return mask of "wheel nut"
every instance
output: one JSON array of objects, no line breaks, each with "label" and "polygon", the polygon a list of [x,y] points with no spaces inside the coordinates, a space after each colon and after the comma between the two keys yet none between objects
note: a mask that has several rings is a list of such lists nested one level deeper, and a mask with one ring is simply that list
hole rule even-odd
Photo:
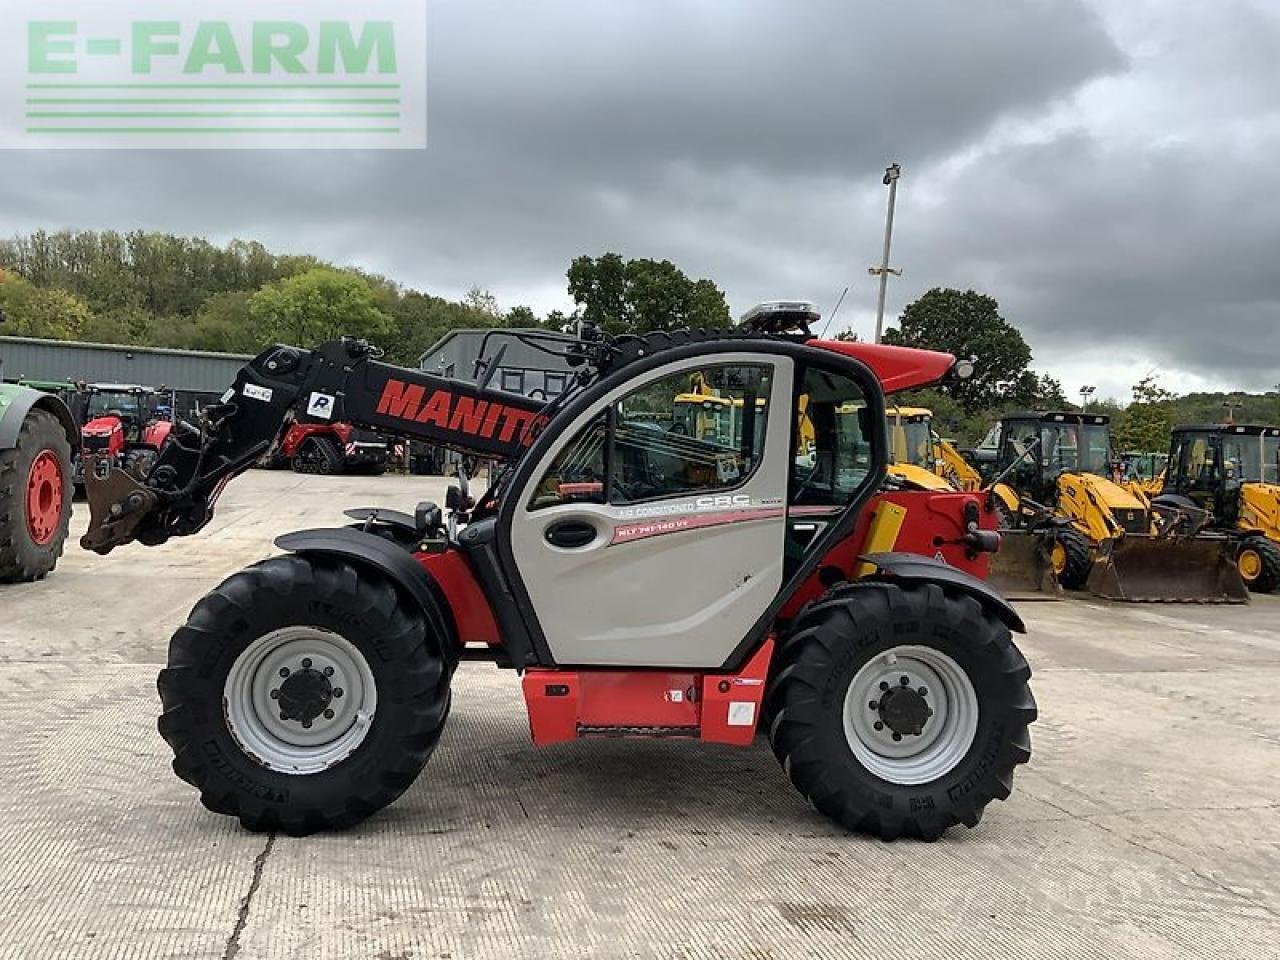
[{"label": "wheel nut", "polygon": [[332,719],[334,716],[334,711],[331,709],[326,709],[323,714],[325,719]]},{"label": "wheel nut", "polygon": [[892,734],[892,739],[896,742],[900,742],[902,739],[902,735],[896,732]]},{"label": "wheel nut", "polygon": [[910,678],[904,675],[900,678],[900,682],[901,686],[906,687],[910,685]]},{"label": "wheel nut", "polygon": [[286,667],[282,667],[279,671],[279,675],[283,678],[287,678],[290,674],[290,670]]},{"label": "wheel nut", "polygon": [[333,697],[337,698],[341,698],[344,694],[343,688],[334,688],[332,692]]},{"label": "wheel nut", "polygon": [[301,661],[301,665],[303,669],[310,669],[312,666],[312,660],[309,658],[305,658]]},{"label": "wheel nut", "polygon": [[873,728],[877,731],[881,731],[885,728],[883,722],[876,721]]},{"label": "wheel nut", "polygon": [[308,720],[304,720],[302,723],[303,729],[310,729],[312,726],[312,721]]},{"label": "wheel nut", "polygon": [[927,688],[923,687],[918,688],[917,693],[922,697],[926,697],[928,694]]},{"label": "wheel nut", "polygon": [[280,696],[280,689],[274,689],[270,691],[270,698],[278,700]]},{"label": "wheel nut", "polygon": [[332,677],[335,671],[332,666],[325,667],[323,672],[326,677]]},{"label": "wheel nut", "polygon": [[881,681],[879,685],[879,689],[886,692],[889,688],[889,684],[885,681]]},{"label": "wheel nut", "polygon": [[870,701],[868,705],[869,709],[875,711],[879,709],[879,703],[876,701]]},{"label": "wheel nut", "polygon": [[283,722],[289,720],[289,715],[282,711],[280,714],[280,718]]}]

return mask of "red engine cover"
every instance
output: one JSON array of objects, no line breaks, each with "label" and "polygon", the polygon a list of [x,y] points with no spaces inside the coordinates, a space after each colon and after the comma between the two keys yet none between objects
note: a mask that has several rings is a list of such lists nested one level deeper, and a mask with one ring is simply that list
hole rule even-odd
[{"label": "red engine cover", "polygon": [[[125,446],[125,436],[121,419],[114,416],[102,416],[89,421],[82,427],[82,437],[86,449],[99,456],[107,456],[116,457],[123,453]],[[106,446],[102,446],[102,438],[106,438]]]}]

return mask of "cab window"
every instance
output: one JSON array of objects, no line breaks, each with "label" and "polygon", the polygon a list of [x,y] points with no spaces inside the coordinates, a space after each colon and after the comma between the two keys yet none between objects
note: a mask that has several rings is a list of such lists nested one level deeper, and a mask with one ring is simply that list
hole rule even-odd
[{"label": "cab window", "polygon": [[646,384],[622,398],[587,424],[560,452],[536,488],[528,507],[533,510],[570,502],[628,504],[646,500],[728,490],[747,482],[762,458],[773,381],[771,364],[715,365],[677,373]]},{"label": "cab window", "polygon": [[873,462],[865,394],[858,384],[845,376],[810,367],[805,371],[796,405],[797,416],[796,437],[789,499],[793,505],[842,506],[851,501],[867,481]]},{"label": "cab window", "polygon": [[725,490],[743,484],[755,470],[761,458],[772,383],[771,365],[721,365],[672,375],[635,390],[615,405],[610,462],[609,503],[624,504],[651,499]]}]

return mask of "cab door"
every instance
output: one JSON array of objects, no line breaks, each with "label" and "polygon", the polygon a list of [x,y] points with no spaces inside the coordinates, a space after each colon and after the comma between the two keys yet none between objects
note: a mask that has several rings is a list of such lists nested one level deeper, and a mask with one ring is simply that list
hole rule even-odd
[{"label": "cab door", "polygon": [[[624,383],[579,415],[538,462],[519,491],[509,539],[516,568],[555,662],[568,665],[720,666],[772,603],[783,584],[787,486],[791,468],[793,360],[785,356],[747,351],[671,362]],[[679,409],[699,382],[709,391],[696,436],[683,428]]]}]

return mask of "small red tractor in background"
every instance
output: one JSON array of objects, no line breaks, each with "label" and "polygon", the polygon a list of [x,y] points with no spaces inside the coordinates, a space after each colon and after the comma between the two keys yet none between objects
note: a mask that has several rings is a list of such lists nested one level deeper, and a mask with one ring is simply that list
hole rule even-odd
[{"label": "small red tractor in background", "polygon": [[172,409],[168,392],[140,385],[103,383],[79,386],[71,404],[76,421],[81,425],[81,443],[83,454],[75,466],[75,482],[78,487],[84,484],[84,463],[91,456],[101,467],[118,467],[138,477],[145,477],[156,461],[160,449],[172,429]]},{"label": "small red tractor in background", "polygon": [[386,437],[372,431],[358,428],[349,423],[306,423],[294,422],[287,428],[276,449],[270,456],[272,465],[282,466],[287,462],[296,473],[327,475],[346,473],[364,473],[379,475],[386,471],[393,447]]},{"label": "small red tractor in background", "polygon": [[[174,772],[199,789],[205,805],[254,829],[301,834],[353,825],[393,801],[419,777],[449,717],[456,669],[466,659],[517,671],[535,744],[595,737],[666,737],[745,746],[763,734],[801,795],[843,826],[880,836],[934,838],[955,824],[976,825],[988,802],[1009,796],[1015,768],[1030,758],[1029,724],[1036,718],[1029,668],[1010,635],[1024,629],[1019,614],[982,579],[1000,541],[995,516],[978,493],[886,490],[889,444],[884,395],[972,374],[972,364],[943,353],[816,338],[812,305],[778,302],[752,310],[737,329],[611,336],[589,327],[578,341],[536,342],[539,349],[560,351],[575,374],[569,389],[550,404],[476,383],[383,363],[371,345],[351,338],[308,350],[276,345],[245,366],[221,402],[175,428],[148,476],[90,472],[91,517],[82,545],[101,554],[133,540],[153,546],[203,529],[225,484],[267,451],[288,422],[344,422],[502,462],[477,503],[462,473],[441,507],[421,502],[413,514],[368,507],[348,511],[352,526],[296,532],[276,541],[285,552],[235,574],[200,601],[174,636],[160,681],[160,732],[174,751]],[[712,438],[681,433],[673,411],[695,376],[741,412]]]}]

